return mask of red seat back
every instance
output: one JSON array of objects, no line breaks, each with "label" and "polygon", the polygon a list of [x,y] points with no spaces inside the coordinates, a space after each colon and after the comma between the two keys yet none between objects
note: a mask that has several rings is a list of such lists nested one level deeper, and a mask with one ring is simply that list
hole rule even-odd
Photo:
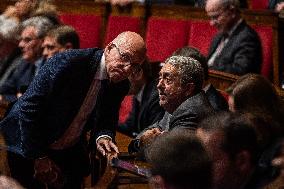
[{"label": "red seat back", "polygon": [[273,66],[273,58],[272,54],[273,42],[273,30],[271,26],[266,26],[256,25],[251,26],[255,29],[259,36],[261,41],[262,49],[262,53],[263,57],[262,59],[261,74],[266,77],[268,78],[272,78],[271,77]]},{"label": "red seat back", "polygon": [[80,47],[82,48],[99,47],[100,45],[100,40],[101,26],[102,20],[101,16],[96,15],[80,14],[61,14],[60,16],[60,20],[65,24],[70,25],[75,28],[80,38]]},{"label": "red seat back", "polygon": [[125,31],[130,31],[138,33],[140,33],[142,23],[140,18],[139,17],[121,16],[111,16],[113,15],[109,16],[108,21],[105,38],[105,43],[103,44],[107,45],[110,42],[119,34]]},{"label": "red seat back", "polygon": [[191,46],[195,47],[200,50],[200,52],[206,56],[208,55],[210,44],[213,38],[216,34],[217,33],[217,29],[216,28],[211,26],[209,22],[210,21],[192,21],[191,24],[189,35],[189,39],[188,44]]},{"label": "red seat back", "polygon": [[269,2],[269,0],[251,0],[250,7],[250,8],[254,10],[261,9],[267,9]]},{"label": "red seat back", "polygon": [[151,61],[163,61],[167,58],[177,49],[187,45],[188,37],[189,25],[189,21],[179,20],[168,19],[156,18],[149,18],[147,26],[146,37],[147,55]]},{"label": "red seat back", "polygon": [[129,95],[125,97],[121,104],[121,106],[119,112],[119,123],[124,123],[127,119],[130,113],[132,108],[133,96],[134,95]]}]

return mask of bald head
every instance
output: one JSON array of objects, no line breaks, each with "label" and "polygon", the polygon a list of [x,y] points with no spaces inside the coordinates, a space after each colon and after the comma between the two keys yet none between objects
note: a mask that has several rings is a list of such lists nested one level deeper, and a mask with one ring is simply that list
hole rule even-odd
[{"label": "bald head", "polygon": [[120,34],[111,42],[107,45],[104,52],[105,56],[105,60],[107,72],[109,77],[111,81],[116,82],[120,81],[124,79],[127,79],[129,75],[139,67],[145,59],[146,53],[145,43],[142,37],[138,34],[134,32],[127,31]]},{"label": "bald head", "polygon": [[240,5],[239,0],[207,0],[206,3],[205,9],[210,19],[210,24],[215,27],[222,33],[226,33],[233,28],[233,27],[239,20],[241,16],[240,15],[240,8],[239,10]]},{"label": "bald head", "polygon": [[145,58],[146,54],[146,50],[145,43],[142,37],[138,34],[134,32],[127,31],[118,35],[111,43],[115,44],[122,52],[127,53],[130,55],[131,60],[135,63],[139,63],[139,64],[143,62]]}]

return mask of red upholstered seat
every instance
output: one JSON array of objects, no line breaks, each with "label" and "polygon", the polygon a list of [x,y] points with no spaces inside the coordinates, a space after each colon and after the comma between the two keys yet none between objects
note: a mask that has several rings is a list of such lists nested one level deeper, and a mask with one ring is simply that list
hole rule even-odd
[{"label": "red upholstered seat", "polygon": [[122,32],[127,31],[132,31],[138,33],[140,33],[141,27],[141,19],[138,17],[120,16],[114,16],[110,15],[108,19],[108,22],[106,31],[105,42],[104,44],[106,45],[113,40],[116,36]]},{"label": "red upholstered seat", "polygon": [[133,95],[129,95],[125,97],[121,104],[121,106],[119,112],[119,123],[124,123],[128,117],[130,113],[132,108],[132,104],[133,100],[131,99],[133,99]]},{"label": "red upholstered seat", "polygon": [[254,10],[261,9],[267,9],[269,2],[269,0],[251,0],[250,6],[251,4],[250,8]]},{"label": "red upholstered seat", "polygon": [[256,30],[261,40],[263,59],[263,60],[261,68],[261,74],[266,77],[268,78],[272,78],[271,77],[273,66],[273,58],[272,54],[273,42],[273,31],[272,27],[268,26],[254,25],[252,27]]},{"label": "red upholstered seat", "polygon": [[169,56],[178,48],[180,48],[186,45],[188,40],[189,22],[182,20],[165,19],[159,18],[149,18],[147,25],[146,37],[147,55],[151,61],[163,61]]},{"label": "red upholstered seat", "polygon": [[204,21],[206,20],[202,21],[193,21],[192,20],[189,34],[189,38],[188,45],[195,47],[199,49],[201,53],[207,56],[209,50],[210,44],[213,38],[216,34],[217,33],[217,29],[209,24],[209,21]]},{"label": "red upholstered seat", "polygon": [[60,20],[65,24],[70,25],[74,27],[78,33],[80,38],[80,47],[82,48],[99,47],[100,45],[100,36],[102,19],[101,17],[97,15],[71,14],[61,14],[60,16]]}]

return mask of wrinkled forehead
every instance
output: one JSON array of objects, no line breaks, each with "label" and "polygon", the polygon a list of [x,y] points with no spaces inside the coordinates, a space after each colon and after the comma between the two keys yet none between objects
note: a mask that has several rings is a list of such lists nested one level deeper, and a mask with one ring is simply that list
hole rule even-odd
[{"label": "wrinkled forehead", "polygon": [[137,63],[141,64],[145,59],[146,54],[145,45],[144,41],[142,37],[138,35],[124,34],[126,35],[121,35],[117,37],[117,38],[113,40],[113,43],[120,49],[121,53],[126,54],[130,57],[133,63]]},{"label": "wrinkled forehead", "polygon": [[161,70],[159,74],[161,75],[159,76],[178,76],[178,70],[172,65],[168,63],[165,63]]},{"label": "wrinkled forehead", "polygon": [[205,8],[207,12],[220,12],[222,8],[223,9],[224,8],[220,0],[208,0],[206,4]]}]

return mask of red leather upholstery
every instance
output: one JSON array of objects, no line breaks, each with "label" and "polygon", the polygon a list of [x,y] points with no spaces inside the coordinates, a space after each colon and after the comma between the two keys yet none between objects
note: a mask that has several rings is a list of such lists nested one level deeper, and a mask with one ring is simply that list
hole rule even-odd
[{"label": "red leather upholstery", "polygon": [[99,47],[100,45],[100,36],[102,19],[100,16],[96,15],[92,15],[74,14],[61,14],[60,16],[60,20],[65,24],[73,26],[76,30],[77,31],[80,38],[80,47],[82,48]]},{"label": "red leather upholstery", "polygon": [[263,60],[261,68],[261,74],[266,77],[268,78],[272,78],[271,77],[273,66],[273,56],[272,52],[273,46],[273,31],[272,27],[266,26],[256,25],[251,26],[256,30],[261,40],[262,50],[263,57],[262,60]]},{"label": "red leather upholstery", "polygon": [[209,21],[203,20],[205,21],[191,21],[191,25],[190,29],[188,45],[195,47],[200,50],[200,51],[203,55],[207,56],[209,50],[210,44],[213,38],[216,34],[217,33],[217,29],[209,24]]},{"label": "red leather upholstery", "polygon": [[146,37],[147,55],[151,61],[163,61],[169,56],[178,48],[180,48],[186,45],[188,40],[189,22],[182,20],[165,19],[159,18],[149,18],[147,26]]},{"label": "red leather upholstery", "polygon": [[127,31],[132,31],[138,33],[140,33],[141,27],[141,19],[137,17],[121,16],[109,16],[108,21],[107,27],[106,31],[105,42],[104,44],[106,45],[113,40],[116,36],[122,32]]},{"label": "red leather upholstery", "polygon": [[251,0],[251,6],[250,8],[254,10],[261,9],[267,9],[269,2],[269,0]]}]

